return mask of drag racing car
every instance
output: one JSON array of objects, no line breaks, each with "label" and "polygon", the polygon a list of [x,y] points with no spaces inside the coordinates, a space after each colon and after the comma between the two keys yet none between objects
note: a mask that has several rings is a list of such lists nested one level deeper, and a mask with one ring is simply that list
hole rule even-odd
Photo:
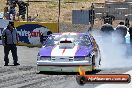
[{"label": "drag racing car", "polygon": [[80,66],[86,71],[92,71],[96,69],[100,66],[101,58],[100,50],[99,49],[98,45],[92,35],[88,33],[78,33],[70,32],[67,32],[63,33],[54,33],[48,37],[46,41],[45,41],[43,45],[40,49],[38,53],[37,60],[37,67],[38,71],[47,71],[64,72],[79,72],[79,68]]}]

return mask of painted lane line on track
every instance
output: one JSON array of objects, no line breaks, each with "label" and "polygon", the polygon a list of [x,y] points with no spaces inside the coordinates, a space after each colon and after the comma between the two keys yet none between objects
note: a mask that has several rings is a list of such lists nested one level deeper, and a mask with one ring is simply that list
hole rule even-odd
[{"label": "painted lane line on track", "polygon": [[[132,88],[132,82],[131,82],[127,84],[103,84],[96,87],[94,88]],[[131,77],[132,80],[132,70],[129,71],[123,74],[129,74]]]}]

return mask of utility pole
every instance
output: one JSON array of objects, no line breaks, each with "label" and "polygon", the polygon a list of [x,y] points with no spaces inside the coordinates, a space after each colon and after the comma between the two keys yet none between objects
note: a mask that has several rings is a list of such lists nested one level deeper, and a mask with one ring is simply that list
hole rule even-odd
[{"label": "utility pole", "polygon": [[60,11],[61,1],[59,0],[58,9],[58,33],[59,31],[60,19]]},{"label": "utility pole", "polygon": [[90,30],[94,29],[93,28],[95,16],[94,8],[94,4],[92,3],[90,10],[90,25],[91,23]]},{"label": "utility pole", "polygon": [[29,0],[28,0],[27,5],[28,3],[27,8],[27,23],[28,21],[28,15],[29,9],[28,8],[29,4]]}]

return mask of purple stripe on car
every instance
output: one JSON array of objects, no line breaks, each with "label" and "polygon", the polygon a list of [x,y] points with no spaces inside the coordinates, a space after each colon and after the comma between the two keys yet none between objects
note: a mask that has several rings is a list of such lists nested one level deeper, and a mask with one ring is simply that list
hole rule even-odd
[{"label": "purple stripe on car", "polygon": [[[84,46],[79,46],[78,50],[76,51],[75,56],[85,56],[89,55],[89,54],[92,50],[92,45],[88,46],[90,47]],[[51,56],[51,53],[53,49],[55,46],[47,46],[49,47],[41,48],[39,52],[40,56]]]},{"label": "purple stripe on car", "polygon": [[89,55],[91,53],[92,49],[92,45],[88,46],[90,47],[84,46],[79,46],[78,50],[77,51],[75,54],[75,56],[78,56],[80,57],[83,56],[81,57]]},{"label": "purple stripe on car", "polygon": [[51,56],[52,48],[53,50],[54,46],[47,46],[49,47],[41,48],[39,52],[40,56]]}]

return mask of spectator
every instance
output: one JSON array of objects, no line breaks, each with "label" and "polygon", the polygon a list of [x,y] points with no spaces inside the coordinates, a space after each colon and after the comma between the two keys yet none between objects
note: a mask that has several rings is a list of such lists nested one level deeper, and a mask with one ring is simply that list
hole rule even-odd
[{"label": "spectator", "polygon": [[106,34],[111,35],[111,34],[114,30],[114,29],[111,24],[105,23],[107,24],[104,24],[101,28],[101,32],[102,32]]},{"label": "spectator", "polygon": [[44,36],[43,32],[40,36],[40,43],[43,44],[43,43],[44,39],[43,41]]},{"label": "spectator", "polygon": [[25,20],[26,9],[28,5],[28,4],[23,1],[19,1],[17,0],[16,3],[18,4],[19,10],[19,17],[20,15],[22,19]]},{"label": "spectator", "polygon": [[114,29],[111,24],[105,23],[107,24],[104,24],[101,28],[101,34],[103,39],[110,41],[112,41],[112,33],[114,30]]},{"label": "spectator", "polygon": [[130,38],[130,42],[132,46],[132,25],[129,29]]},{"label": "spectator", "polygon": [[9,20],[10,20],[10,16],[9,11],[7,5],[4,9],[4,19]]},{"label": "spectator", "polygon": [[20,65],[21,64],[17,63],[18,59],[17,53],[17,49],[16,45],[18,41],[17,32],[15,28],[14,27],[14,23],[13,22],[9,22],[9,24],[5,30],[3,30],[2,37],[2,43],[4,47],[4,57],[5,65],[3,66],[8,66],[9,60],[8,55],[10,50],[11,50],[14,62],[14,66]]},{"label": "spectator", "polygon": [[45,43],[43,42],[47,40],[48,36],[49,36],[53,33],[50,31],[48,31],[46,35],[43,34],[40,36],[40,40],[41,44]]},{"label": "spectator", "polygon": [[118,26],[116,28],[115,33],[118,38],[118,41],[122,43],[125,43],[126,42],[125,37],[127,33],[127,28],[124,24],[124,22],[120,22]]},{"label": "spectator", "polygon": [[48,31],[47,34],[49,36],[53,33],[50,31]]},{"label": "spectator", "polygon": [[92,28],[94,24],[95,14],[94,5],[93,2],[89,11],[89,21],[91,25]]},{"label": "spectator", "polygon": [[94,3],[92,3],[91,8],[93,11],[94,7]]},{"label": "spectator", "polygon": [[104,20],[104,24],[106,24],[107,23],[112,25],[113,20],[115,20],[115,17],[113,15],[109,15],[107,11],[106,16],[103,16],[102,19]]},{"label": "spectator", "polygon": [[14,1],[10,2],[9,6],[11,6],[9,8],[10,20],[15,20],[16,11],[15,7],[16,9],[16,3],[17,2]]},{"label": "spectator", "polygon": [[129,28],[130,23],[129,25],[129,19],[127,17],[125,20],[125,26]]}]

